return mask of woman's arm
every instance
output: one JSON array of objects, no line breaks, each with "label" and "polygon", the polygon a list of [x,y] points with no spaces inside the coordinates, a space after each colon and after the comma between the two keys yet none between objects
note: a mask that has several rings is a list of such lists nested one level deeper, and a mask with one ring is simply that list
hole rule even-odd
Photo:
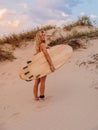
[{"label": "woman's arm", "polygon": [[40,48],[41,46],[41,50],[42,50],[47,61],[49,65],[52,72],[54,72],[55,69],[50,56],[49,55],[45,45],[45,43],[41,43]]},{"label": "woman's arm", "polygon": [[51,47],[47,45],[46,48],[46,49],[50,49]]}]

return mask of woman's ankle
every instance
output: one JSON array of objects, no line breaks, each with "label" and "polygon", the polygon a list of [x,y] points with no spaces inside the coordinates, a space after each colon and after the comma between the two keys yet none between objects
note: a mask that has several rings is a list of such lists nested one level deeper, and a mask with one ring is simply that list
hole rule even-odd
[{"label": "woman's ankle", "polygon": [[45,96],[44,95],[40,95],[39,98],[40,101],[45,101]]},{"label": "woman's ankle", "polygon": [[37,101],[39,100],[39,97],[34,97],[34,100]]},{"label": "woman's ankle", "polygon": [[39,97],[40,99],[44,99],[45,97],[45,95],[40,95]]}]

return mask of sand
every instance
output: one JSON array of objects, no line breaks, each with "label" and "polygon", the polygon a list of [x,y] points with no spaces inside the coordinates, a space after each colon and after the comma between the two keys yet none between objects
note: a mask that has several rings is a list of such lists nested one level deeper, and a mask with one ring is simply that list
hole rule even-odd
[{"label": "sand", "polygon": [[34,82],[27,82],[20,79],[18,74],[20,69],[29,58],[32,57],[33,51],[33,45],[29,45],[25,48],[20,49],[16,49],[14,54],[18,58],[12,62],[7,61],[0,63],[0,130],[98,130],[98,75],[97,62],[90,65],[88,61],[92,60],[92,55],[97,54],[98,52],[98,40],[91,40],[87,49],[79,49],[76,51],[74,51],[72,58],[62,67],[58,70],[51,74],[47,77],[45,94],[46,98],[45,102],[35,102],[33,99],[33,95],[32,90]]}]

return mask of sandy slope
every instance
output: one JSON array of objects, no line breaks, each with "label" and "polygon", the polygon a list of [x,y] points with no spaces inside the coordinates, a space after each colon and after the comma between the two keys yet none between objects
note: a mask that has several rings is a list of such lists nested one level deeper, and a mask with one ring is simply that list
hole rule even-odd
[{"label": "sandy slope", "polygon": [[32,92],[33,82],[27,82],[20,79],[18,75],[20,68],[25,62],[27,60],[32,56],[33,52],[32,50],[33,46],[30,45],[25,48],[21,49],[16,49],[15,54],[17,58],[14,62],[10,62],[6,61],[7,62],[0,63],[0,130],[56,130],[98,130],[98,71],[95,64],[81,64],[85,61],[89,61],[90,57],[94,54],[98,53],[98,40],[91,40],[88,49],[80,49],[74,52],[73,56],[68,63],[54,73],[48,76],[46,84],[46,101],[44,102],[34,102],[33,100],[33,96]]}]

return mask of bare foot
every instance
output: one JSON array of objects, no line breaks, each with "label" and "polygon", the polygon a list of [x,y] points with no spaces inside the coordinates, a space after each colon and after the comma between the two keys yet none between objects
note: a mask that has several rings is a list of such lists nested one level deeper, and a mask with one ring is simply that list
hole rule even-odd
[{"label": "bare foot", "polygon": [[34,98],[34,101],[39,101],[39,100],[38,96],[37,98]]}]

